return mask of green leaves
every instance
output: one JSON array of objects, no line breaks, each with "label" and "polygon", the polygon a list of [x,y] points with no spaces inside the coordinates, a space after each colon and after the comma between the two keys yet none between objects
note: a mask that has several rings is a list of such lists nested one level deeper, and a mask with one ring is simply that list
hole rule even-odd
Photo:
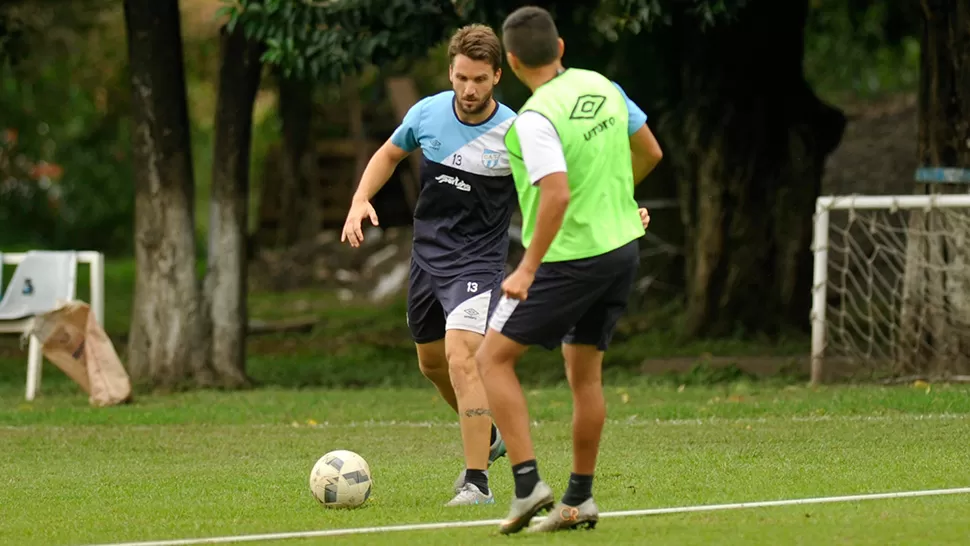
[{"label": "green leaves", "polygon": [[[502,0],[224,0],[217,16],[228,17],[228,30],[233,31],[238,25],[249,38],[261,41],[267,46],[262,61],[281,67],[285,76],[307,79],[335,81],[367,64],[381,64],[401,58],[420,56],[443,39],[457,25],[473,22],[487,22],[498,28],[506,15],[521,5],[520,1]],[[534,2],[553,11],[563,28],[593,33],[615,42],[625,33],[635,34],[686,17],[693,18],[700,27],[714,25],[732,17],[748,0],[685,0],[676,5],[658,0],[604,0],[598,3],[578,4],[571,10],[556,8],[554,2]]]},{"label": "green leaves", "polygon": [[449,0],[225,0],[221,12],[229,17],[229,31],[239,25],[248,38],[261,40],[266,46],[262,61],[281,67],[285,76],[307,79],[335,81],[367,64],[381,64],[398,58],[421,55],[445,37],[447,32],[460,22],[453,3]]}]

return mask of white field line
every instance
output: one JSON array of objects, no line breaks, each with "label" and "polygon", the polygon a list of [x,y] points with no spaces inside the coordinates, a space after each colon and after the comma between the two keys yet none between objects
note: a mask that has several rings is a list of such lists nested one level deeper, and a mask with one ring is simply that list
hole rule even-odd
[{"label": "white field line", "polygon": [[[970,420],[970,414],[954,413],[931,414],[861,415],[815,415],[776,417],[718,417],[683,419],[646,419],[633,416],[623,419],[608,419],[606,425],[611,426],[689,426],[731,424],[760,424],[784,422],[807,423],[842,422],[895,422],[920,421]],[[340,428],[345,429],[368,428],[433,428],[446,427],[457,428],[459,423],[452,421],[412,421],[383,420],[377,421],[316,422],[309,424],[305,422],[249,424],[191,423],[181,423],[146,425],[117,425],[128,430],[156,430],[171,427],[196,426],[200,427],[251,428]],[[35,424],[31,425],[0,425],[0,430],[29,430],[34,429],[69,430],[92,426],[102,427],[106,424],[52,425]],[[554,424],[568,425],[568,419],[561,422],[545,421],[532,421],[532,427]]]},{"label": "white field line", "polygon": [[[501,520],[494,519],[386,526],[335,529],[299,532],[288,532],[201,538],[119,543],[109,543],[91,546],[187,546],[203,544],[218,544],[304,538],[332,537],[344,535],[367,534],[492,526],[498,525]],[[736,503],[608,512],[600,514],[600,518],[639,517],[672,514],[786,506],[852,502],[871,500],[970,494],[970,487],[957,488],[853,495]]]}]

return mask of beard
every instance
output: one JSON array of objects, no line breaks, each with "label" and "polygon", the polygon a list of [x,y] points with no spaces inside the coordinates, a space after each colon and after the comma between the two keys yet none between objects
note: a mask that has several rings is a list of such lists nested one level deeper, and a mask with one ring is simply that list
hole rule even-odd
[{"label": "beard", "polygon": [[490,93],[469,107],[462,99],[457,100],[457,105],[463,114],[473,115],[482,113],[490,104],[492,97],[492,93]]}]

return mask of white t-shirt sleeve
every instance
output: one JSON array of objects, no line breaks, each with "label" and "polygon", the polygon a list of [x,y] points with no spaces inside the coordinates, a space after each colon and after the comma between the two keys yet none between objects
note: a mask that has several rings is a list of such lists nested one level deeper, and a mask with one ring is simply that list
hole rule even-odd
[{"label": "white t-shirt sleeve", "polygon": [[565,159],[562,144],[558,134],[551,122],[545,116],[533,111],[526,111],[516,117],[515,123],[524,162],[531,182],[535,184],[548,175],[559,172],[567,172]]}]

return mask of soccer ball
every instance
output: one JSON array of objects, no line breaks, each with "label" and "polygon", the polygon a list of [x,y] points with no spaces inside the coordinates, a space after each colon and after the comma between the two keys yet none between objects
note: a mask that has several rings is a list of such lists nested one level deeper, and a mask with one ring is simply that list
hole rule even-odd
[{"label": "soccer ball", "polygon": [[357,453],[346,450],[336,450],[323,455],[315,464],[311,471],[309,481],[309,488],[314,497],[324,506],[328,508],[355,508],[364,503],[370,496],[372,482],[368,463]]}]

